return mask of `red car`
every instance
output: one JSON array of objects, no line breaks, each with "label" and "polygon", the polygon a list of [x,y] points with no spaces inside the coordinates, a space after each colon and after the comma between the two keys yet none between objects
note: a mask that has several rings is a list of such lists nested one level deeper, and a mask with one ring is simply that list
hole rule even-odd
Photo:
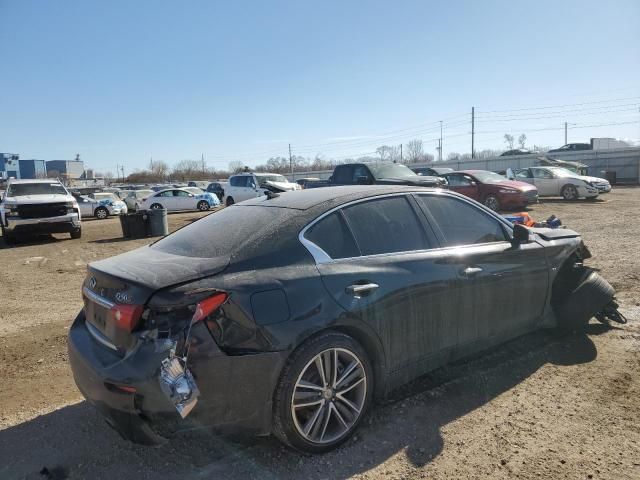
[{"label": "red car", "polygon": [[447,179],[449,189],[467,196],[482,203],[486,206],[495,211],[503,209],[513,209],[522,208],[530,204],[537,203],[538,199],[538,190],[530,184],[518,181],[510,180],[503,176],[490,171],[478,170],[463,170],[442,175]]}]

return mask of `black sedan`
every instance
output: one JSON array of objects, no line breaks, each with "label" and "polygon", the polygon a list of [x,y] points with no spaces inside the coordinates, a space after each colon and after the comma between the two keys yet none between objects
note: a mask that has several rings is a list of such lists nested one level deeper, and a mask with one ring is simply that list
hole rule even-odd
[{"label": "black sedan", "polygon": [[373,400],[383,398],[390,390],[450,361],[470,355],[545,325],[575,328],[612,303],[613,289],[580,262],[589,255],[578,234],[568,230],[532,230],[512,225],[482,205],[456,193],[434,189],[383,185],[332,187],[265,196],[239,203],[195,222],[148,246],[91,264],[82,288],[85,303],[69,332],[69,357],[76,383],[87,400],[96,406],[122,435],[137,442],[154,443],[182,429],[206,426],[275,435],[287,444],[302,451],[325,452],[344,442],[355,431]]}]

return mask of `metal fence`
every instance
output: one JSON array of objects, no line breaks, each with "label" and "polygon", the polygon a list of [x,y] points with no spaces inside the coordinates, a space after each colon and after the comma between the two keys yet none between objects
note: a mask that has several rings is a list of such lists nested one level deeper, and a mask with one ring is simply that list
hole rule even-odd
[{"label": "metal fence", "polygon": [[[554,152],[545,155],[550,158],[578,162],[588,165],[588,174],[592,176],[604,177],[606,171],[612,171],[616,173],[617,183],[625,183],[636,184],[640,183],[640,148],[626,148],[603,150],[594,150],[571,152]],[[411,167],[429,166],[448,167],[455,170],[470,169],[477,169],[494,171],[498,172],[507,170],[509,168],[525,168],[536,164],[541,154],[505,156],[479,160],[478,159],[462,161],[454,160],[437,162],[430,164],[412,164]],[[294,176],[288,175],[289,180],[311,177],[326,179],[332,174],[332,170],[324,170],[322,171],[296,172]]]}]

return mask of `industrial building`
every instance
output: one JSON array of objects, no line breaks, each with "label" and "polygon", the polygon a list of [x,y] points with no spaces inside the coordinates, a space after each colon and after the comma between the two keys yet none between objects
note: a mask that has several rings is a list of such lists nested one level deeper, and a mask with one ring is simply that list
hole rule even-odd
[{"label": "industrial building", "polygon": [[45,160],[27,159],[20,159],[18,154],[0,153],[0,178],[8,178],[12,177],[18,179],[29,179],[42,178],[46,176]]},{"label": "industrial building", "polygon": [[52,160],[46,162],[46,168],[47,176],[52,177],[57,177],[68,180],[79,179],[84,176],[84,163],[80,160]]}]

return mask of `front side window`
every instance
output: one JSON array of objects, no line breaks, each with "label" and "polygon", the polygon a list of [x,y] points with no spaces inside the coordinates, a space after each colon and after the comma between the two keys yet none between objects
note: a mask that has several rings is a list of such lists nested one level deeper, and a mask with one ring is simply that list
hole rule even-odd
[{"label": "front side window", "polygon": [[467,177],[463,175],[448,175],[447,178],[449,185],[454,187],[459,186],[470,186],[471,184],[471,180]]},{"label": "front side window", "polygon": [[422,208],[430,213],[444,238],[444,245],[449,247],[507,241],[507,237],[499,221],[481,210],[459,199],[444,195],[415,195],[416,199]]},{"label": "front side window", "polygon": [[550,172],[544,169],[533,169],[533,172],[534,178],[543,179],[552,179],[554,175]]},{"label": "front side window", "polygon": [[179,197],[186,197],[190,196],[189,192],[182,190],[174,190],[174,196]]},{"label": "front side window", "polygon": [[523,169],[525,170],[521,170],[516,174],[516,178],[531,178],[531,174],[529,169]]},{"label": "front side window", "polygon": [[397,196],[370,200],[345,207],[343,211],[348,224],[354,235],[362,255],[370,255],[428,249],[430,245],[419,219],[405,196]]},{"label": "front side window", "polygon": [[356,257],[360,255],[359,251],[354,239],[345,222],[340,212],[334,212],[319,221],[313,225],[305,232],[304,237],[322,249],[327,255],[333,259],[347,258]]}]

